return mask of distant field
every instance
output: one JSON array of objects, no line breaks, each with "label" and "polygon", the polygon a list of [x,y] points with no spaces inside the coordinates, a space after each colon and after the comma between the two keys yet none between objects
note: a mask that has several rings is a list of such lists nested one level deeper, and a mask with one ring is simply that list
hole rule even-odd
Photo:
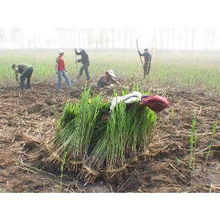
[{"label": "distant field", "polygon": [[[208,53],[204,52],[191,54],[192,53],[187,53],[181,54],[162,51],[164,53],[153,53],[153,58],[151,72],[150,76],[146,79],[146,83],[158,84],[158,86],[162,85],[175,86],[189,88],[197,88],[206,89],[212,92],[220,93],[220,53]],[[0,51],[0,75],[1,85],[14,85],[16,82],[14,77],[14,73],[10,66],[14,63],[28,63],[34,66],[33,82],[54,81],[56,76],[54,69],[55,59],[57,55],[57,50],[25,50],[23,51]],[[88,50],[91,62],[90,71],[93,78],[97,77],[108,69],[113,69],[118,77],[124,76],[129,77],[134,77],[142,78],[142,69],[140,65],[140,61],[136,51],[127,51],[117,50],[113,51],[103,50],[105,51],[97,50]],[[65,62],[71,78],[76,78],[76,66],[74,62],[75,58],[72,50],[65,51]],[[80,64],[77,64],[77,71],[80,67]]]}]

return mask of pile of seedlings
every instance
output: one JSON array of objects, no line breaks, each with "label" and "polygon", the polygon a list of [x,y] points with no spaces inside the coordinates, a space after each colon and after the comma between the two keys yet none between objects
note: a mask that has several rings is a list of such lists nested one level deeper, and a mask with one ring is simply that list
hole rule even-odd
[{"label": "pile of seedlings", "polygon": [[49,159],[61,166],[63,170],[74,172],[87,183],[91,183],[99,176],[109,177],[120,173],[126,169],[127,165],[137,160],[138,156],[146,152],[152,138],[152,134],[156,119],[156,115],[153,111],[137,102],[136,103],[128,104],[121,102],[110,112],[110,103],[101,96],[99,95],[92,97],[89,90],[84,90],[78,103],[67,102],[64,108],[63,113],[58,123],[55,137],[53,141],[55,148]]}]

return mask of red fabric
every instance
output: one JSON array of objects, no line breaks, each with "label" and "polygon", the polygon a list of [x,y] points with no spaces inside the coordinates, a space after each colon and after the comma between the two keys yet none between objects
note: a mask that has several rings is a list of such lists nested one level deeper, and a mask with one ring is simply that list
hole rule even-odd
[{"label": "red fabric", "polygon": [[161,96],[155,95],[151,96],[146,96],[142,97],[141,101],[142,103],[143,104],[147,106],[152,110],[158,113],[166,108],[170,107],[169,106],[169,103],[167,99]]},{"label": "red fabric", "polygon": [[58,71],[62,71],[65,70],[65,64],[63,58],[59,56],[57,59],[58,69]]}]

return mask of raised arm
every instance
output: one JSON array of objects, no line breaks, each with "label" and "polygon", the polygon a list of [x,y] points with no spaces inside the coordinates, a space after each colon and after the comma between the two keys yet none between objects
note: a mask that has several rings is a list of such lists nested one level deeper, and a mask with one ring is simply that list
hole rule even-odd
[{"label": "raised arm", "polygon": [[144,56],[144,53],[141,53],[138,49],[139,56]]},{"label": "raised arm", "polygon": [[81,52],[78,52],[75,47],[75,54],[77,55],[81,55]]}]

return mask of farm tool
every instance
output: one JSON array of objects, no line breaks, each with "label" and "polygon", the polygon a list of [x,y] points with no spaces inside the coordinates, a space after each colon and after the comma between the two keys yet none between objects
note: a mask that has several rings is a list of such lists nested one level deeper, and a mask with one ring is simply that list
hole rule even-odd
[{"label": "farm tool", "polygon": [[77,60],[77,56],[75,52],[75,72],[77,75],[77,62],[78,64]]},{"label": "farm tool", "polygon": [[17,83],[18,81],[20,87],[21,84],[18,78],[18,75],[15,76]]},{"label": "farm tool", "polygon": [[[136,43],[137,51],[139,51],[138,39],[136,39]],[[143,65],[144,67],[143,61],[139,53],[139,56],[141,63],[143,69]],[[145,78],[145,75],[144,76]]]}]

